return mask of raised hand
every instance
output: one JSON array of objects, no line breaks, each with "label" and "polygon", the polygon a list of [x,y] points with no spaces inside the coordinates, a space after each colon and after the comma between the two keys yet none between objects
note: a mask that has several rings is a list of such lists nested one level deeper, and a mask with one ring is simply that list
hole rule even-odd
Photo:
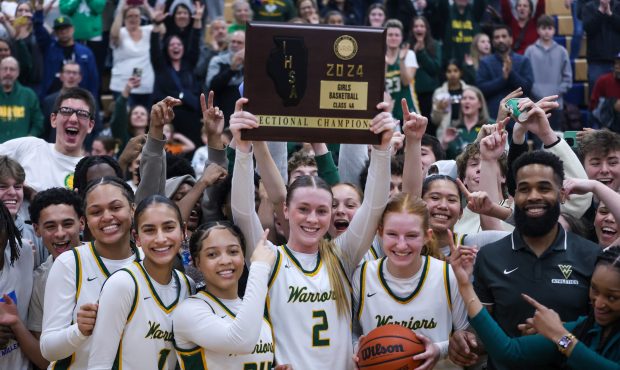
[{"label": "raised hand", "polygon": [[225,122],[224,118],[224,114],[218,107],[214,106],[214,92],[211,90],[208,95],[208,101],[204,94],[200,94],[200,101],[203,119],[203,126],[208,139],[208,145],[213,148],[222,149],[223,145],[221,141],[221,135],[223,131]]},{"label": "raised hand", "polygon": [[542,109],[547,113],[555,109],[559,108],[559,104],[556,100],[560,97],[557,95],[550,95],[552,96],[548,96],[544,97],[537,102],[536,101],[536,105]]},{"label": "raised hand", "polygon": [[539,333],[555,343],[563,336],[569,333],[567,329],[565,329],[559,316],[553,309],[548,308],[526,294],[522,294],[523,299],[535,308],[535,312],[531,322],[534,329]]},{"label": "raised hand", "polygon": [[566,196],[570,196],[572,194],[580,195],[592,192],[594,192],[596,186],[599,182],[595,180],[584,179],[576,178],[568,178],[564,180],[563,186]]},{"label": "raised hand", "polygon": [[202,21],[202,19],[204,12],[204,5],[199,1],[195,1],[194,4],[194,13],[192,16],[193,19]]},{"label": "raised hand", "polygon": [[453,127],[447,127],[444,132],[441,140],[441,144],[445,147],[446,147],[452,142],[458,138],[459,134],[459,130]]},{"label": "raised hand", "polygon": [[511,92],[501,100],[499,105],[497,121],[501,121],[502,120],[510,115],[510,111],[507,110],[505,106],[506,102],[511,99],[520,97],[523,95],[523,91],[521,87],[520,87],[515,90]]},{"label": "raised hand", "polygon": [[450,253],[449,261],[455,275],[459,284],[470,284],[470,276],[472,276],[475,259],[477,252],[477,248],[475,247],[462,246],[459,244],[455,244],[452,232],[448,229]]},{"label": "raised hand", "polygon": [[147,138],[147,133],[142,135],[138,135],[130,139],[127,143],[125,147],[119,157],[118,161],[121,168],[127,168],[140,154],[145,143]]},{"label": "raised hand", "polygon": [[390,144],[391,139],[394,132],[395,122],[396,122],[393,117],[392,114],[387,111],[389,104],[386,102],[382,102],[377,105],[377,109],[382,111],[376,115],[371,122],[370,131],[375,134],[381,134],[381,143],[377,147],[375,144],[375,149],[382,150],[384,151],[388,149]]},{"label": "raised hand", "polygon": [[163,126],[172,122],[174,118],[173,108],[182,104],[181,100],[168,96],[159,102],[153,105],[151,109],[150,122],[150,129],[149,134],[151,134],[152,130],[157,130],[157,134],[161,132],[163,138]]},{"label": "raised hand", "polygon": [[407,140],[414,140],[421,141],[423,136],[425,133],[428,122],[427,118],[421,115],[414,112],[410,112],[407,101],[403,98],[401,101],[401,105],[403,114],[403,132]]},{"label": "raised hand", "polygon": [[485,215],[491,212],[493,209],[494,204],[487,193],[483,191],[470,192],[462,182],[460,179],[457,179],[457,184],[467,201],[467,206],[471,211],[476,213]]},{"label": "raised hand", "polygon": [[543,109],[528,98],[524,98],[519,100],[518,107],[519,111],[528,111],[528,119],[520,124],[524,126],[531,132],[540,138],[545,145],[551,145],[557,140],[557,136],[551,128],[546,113]]},{"label": "raised hand", "polygon": [[238,149],[249,154],[250,150],[250,142],[241,139],[241,130],[257,128],[259,125],[257,117],[249,112],[243,111],[243,105],[248,102],[248,98],[239,98],[235,104],[235,112],[231,116],[229,124],[230,124],[230,129]]},{"label": "raised hand", "polygon": [[77,314],[77,320],[78,328],[81,333],[86,336],[92,335],[96,321],[97,314],[98,308],[98,304],[94,303],[89,303],[81,306]]},{"label": "raised hand", "polygon": [[269,264],[271,267],[275,261],[276,257],[275,251],[267,243],[267,237],[269,233],[269,229],[265,229],[261,238],[258,242],[254,251],[251,257],[251,263],[258,262],[263,262]]},{"label": "raised hand", "polygon": [[220,166],[214,163],[212,163],[207,166],[202,175],[199,181],[203,182],[208,186],[210,186],[217,182],[225,179],[228,174],[227,170]]},{"label": "raised hand", "polygon": [[507,133],[504,129],[505,125],[507,124],[509,119],[507,118],[502,121],[498,122],[495,131],[491,135],[487,136],[481,140],[480,145],[480,156],[481,160],[496,160],[500,158],[504,152],[507,140]]}]

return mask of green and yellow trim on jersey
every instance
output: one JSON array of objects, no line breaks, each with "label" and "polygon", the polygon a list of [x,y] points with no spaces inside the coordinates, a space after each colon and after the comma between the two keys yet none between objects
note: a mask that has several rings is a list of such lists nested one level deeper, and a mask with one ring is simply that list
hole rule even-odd
[{"label": "green and yellow trim on jersey", "polygon": [[385,281],[383,273],[383,268],[387,257],[383,257],[379,262],[379,266],[377,270],[378,277],[381,284],[384,289],[388,294],[391,297],[396,301],[402,304],[406,304],[412,301],[418,294],[421,290],[427,277],[429,269],[430,261],[430,257],[425,257],[424,263],[422,267],[422,271],[420,279],[417,286],[414,290],[409,296],[405,297],[399,297],[393,293],[387,282]]},{"label": "green and yellow trim on jersey", "polygon": [[127,318],[127,322],[131,321],[136,311],[138,303],[138,298],[140,294],[139,287],[137,280],[135,276],[129,269],[125,268],[120,270],[127,272],[131,277],[134,283],[135,291],[133,300],[131,308]]},{"label": "green and yellow trim on jersey", "polygon": [[168,314],[172,312],[176,306],[179,301],[181,290],[180,282],[179,278],[177,274],[173,269],[172,273],[172,278],[176,280],[177,294],[175,300],[171,304],[167,306],[163,303],[161,299],[158,295],[154,287],[148,274],[140,262],[135,261],[134,264],[136,265],[146,281],[150,291],[158,307],[163,311]]},{"label": "green and yellow trim on jersey", "polygon": [[187,350],[179,348],[175,343],[174,347],[177,352],[179,360],[179,365],[182,370],[209,370],[205,361],[206,357],[204,348],[198,346]]},{"label": "green and yellow trim on jersey", "polygon": [[56,361],[51,363],[50,369],[55,370],[69,370],[75,359],[75,353],[72,354],[72,355],[64,359]]},{"label": "green and yellow trim on jersey", "polygon": [[276,249],[276,259],[274,265],[274,267],[271,273],[270,277],[268,281],[268,289],[270,289],[278,274],[281,266],[282,258],[281,252],[278,247],[278,249]]},{"label": "green and yellow trim on jersey", "polygon": [[452,310],[451,289],[449,279],[449,265],[447,261],[444,261],[444,267],[443,265],[444,273],[444,285],[449,309],[450,309],[451,312]]},{"label": "green and yellow trim on jersey", "polygon": [[78,299],[81,291],[82,279],[82,267],[81,260],[79,252],[76,247],[72,249],[74,255],[76,266],[76,286],[75,303],[77,304]]},{"label": "green and yellow trim on jersey", "polygon": [[360,275],[360,291],[359,306],[357,314],[357,319],[360,320],[361,316],[364,306],[365,284],[365,278],[367,263],[365,260],[361,266]]},{"label": "green and yellow trim on jersey", "polygon": [[314,276],[319,272],[321,267],[323,263],[321,258],[320,253],[317,253],[317,261],[314,269],[310,271],[304,269],[294,255],[286,245],[282,245],[284,251],[291,260],[296,267],[307,276]]}]

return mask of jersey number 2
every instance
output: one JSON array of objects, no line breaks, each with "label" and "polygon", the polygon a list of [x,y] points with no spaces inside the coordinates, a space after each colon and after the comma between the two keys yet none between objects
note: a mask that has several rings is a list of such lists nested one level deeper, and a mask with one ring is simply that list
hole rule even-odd
[{"label": "jersey number 2", "polygon": [[163,370],[165,367],[167,358],[171,351],[170,349],[162,349],[159,353],[158,366],[158,370]]},{"label": "jersey number 2", "polygon": [[320,322],[313,326],[312,345],[314,347],[321,347],[330,345],[330,339],[321,339],[321,331],[325,331],[329,328],[326,313],[323,309],[318,311],[313,311],[313,319],[320,319]]}]

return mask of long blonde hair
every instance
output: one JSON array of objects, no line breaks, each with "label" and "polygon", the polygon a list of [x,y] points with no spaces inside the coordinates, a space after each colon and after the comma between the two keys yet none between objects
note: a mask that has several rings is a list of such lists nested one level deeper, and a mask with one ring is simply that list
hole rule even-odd
[{"label": "long blonde hair", "polygon": [[479,33],[474,36],[474,37],[470,46],[470,55],[472,59],[473,63],[474,66],[476,70],[479,68],[479,65],[481,57],[480,53],[478,49],[478,42],[480,38],[485,37],[489,38],[488,34],[483,33]]},{"label": "long blonde hair", "polygon": [[[331,240],[321,239],[318,247],[319,255],[326,267],[328,274],[331,289],[334,294],[338,313],[344,317],[351,316],[350,299],[350,293],[346,288],[344,282],[346,278],[342,269],[338,248]],[[305,187],[309,187],[326,190],[333,197],[331,188],[324,180],[319,177],[307,176],[299,176],[289,187],[286,199],[286,204],[288,207],[296,189]]]}]

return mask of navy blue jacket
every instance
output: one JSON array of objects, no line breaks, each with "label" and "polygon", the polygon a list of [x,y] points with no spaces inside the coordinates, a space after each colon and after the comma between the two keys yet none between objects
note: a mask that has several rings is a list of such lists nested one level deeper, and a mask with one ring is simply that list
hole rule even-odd
[{"label": "navy blue jacket", "polygon": [[[33,16],[33,26],[36,39],[45,61],[43,76],[40,86],[37,93],[42,101],[45,96],[53,92],[48,92],[49,89],[57,75],[61,70],[64,60],[63,47],[58,44],[57,40],[53,39],[43,25],[43,11],[36,11]],[[95,58],[91,50],[86,46],[76,42],[74,46],[75,61],[80,65],[82,80],[79,86],[91,92],[96,102],[98,98],[99,86],[99,77],[97,68]]]},{"label": "navy blue jacket", "polygon": [[529,96],[534,80],[532,68],[529,60],[521,55],[511,52],[512,66],[508,79],[504,79],[502,70],[503,64],[501,57],[497,54],[493,54],[483,58],[480,63],[476,79],[476,84],[483,93],[487,103],[490,117],[494,119],[497,117],[499,104],[502,99],[511,92],[519,87],[522,87],[524,96]]}]

